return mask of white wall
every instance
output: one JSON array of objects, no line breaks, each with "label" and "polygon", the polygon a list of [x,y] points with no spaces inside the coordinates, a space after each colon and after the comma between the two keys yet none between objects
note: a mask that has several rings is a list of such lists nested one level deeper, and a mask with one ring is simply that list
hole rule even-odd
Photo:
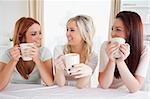
[{"label": "white wall", "polygon": [[9,38],[12,37],[12,33],[14,28],[15,23],[19,18],[23,16],[27,16],[27,0],[0,0],[0,46],[5,46],[9,45]]},{"label": "white wall", "polygon": [[[44,34],[45,42],[45,46],[49,48],[53,53],[53,49],[55,45],[60,45],[65,43],[66,41],[66,23],[69,18],[76,15],[80,14],[84,14],[88,15],[92,17],[96,28],[96,34],[94,38],[94,48],[96,52],[99,52],[99,49],[102,42],[108,38],[108,28],[109,22],[110,6],[111,0],[46,0],[44,3],[44,30],[45,30]],[[98,82],[97,81],[98,68],[97,68],[92,80],[92,86],[95,87],[96,87]]]}]

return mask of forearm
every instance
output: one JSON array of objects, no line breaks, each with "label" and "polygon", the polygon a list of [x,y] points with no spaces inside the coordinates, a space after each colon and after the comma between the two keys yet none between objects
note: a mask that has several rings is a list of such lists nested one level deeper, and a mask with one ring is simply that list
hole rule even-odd
[{"label": "forearm", "polygon": [[56,73],[54,77],[54,80],[58,86],[64,86],[66,81],[65,74],[64,76],[64,71],[61,70],[56,68]]},{"label": "forearm", "polygon": [[110,88],[108,87],[112,84],[114,76],[115,64],[115,62],[109,61],[104,71],[103,72],[99,74],[99,82],[101,87],[105,89],[108,88]]},{"label": "forearm", "polygon": [[85,88],[90,86],[91,75],[88,76],[80,78],[77,79],[76,86],[78,88]]},{"label": "forearm", "polygon": [[121,78],[126,86],[130,92],[134,92],[141,88],[142,83],[141,85],[140,83],[132,74],[129,70],[125,62],[123,60],[122,62],[118,62],[117,65]]},{"label": "forearm", "polygon": [[36,64],[38,69],[40,73],[41,78],[45,84],[49,86],[54,84],[53,76],[52,69],[50,70],[52,71],[49,70],[45,67],[43,62],[39,60],[40,61],[36,61]]},{"label": "forearm", "polygon": [[8,64],[3,67],[0,72],[0,79],[1,77],[0,82],[0,90],[3,90],[7,85],[9,81],[15,67],[17,63],[17,61],[15,61],[11,60]]}]

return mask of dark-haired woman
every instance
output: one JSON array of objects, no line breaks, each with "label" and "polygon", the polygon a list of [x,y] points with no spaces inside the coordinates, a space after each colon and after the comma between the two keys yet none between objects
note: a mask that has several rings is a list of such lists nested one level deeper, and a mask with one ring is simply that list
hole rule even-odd
[{"label": "dark-haired woman", "polygon": [[[98,78],[100,86],[100,87],[105,89],[108,88],[117,88],[123,85],[124,85],[128,88],[129,92],[135,92],[141,88],[142,87],[147,70],[149,61],[149,56],[150,50],[149,52],[149,47],[144,45],[143,42],[143,28],[142,21],[140,17],[137,13],[129,11],[123,11],[119,13],[116,16],[114,23],[112,27],[111,37],[113,38],[116,37],[120,37],[125,39],[126,43],[124,44],[120,44],[115,42],[105,41],[101,47],[100,56],[99,76]],[[118,49],[119,47],[121,57],[117,58],[114,58],[114,51]]]}]

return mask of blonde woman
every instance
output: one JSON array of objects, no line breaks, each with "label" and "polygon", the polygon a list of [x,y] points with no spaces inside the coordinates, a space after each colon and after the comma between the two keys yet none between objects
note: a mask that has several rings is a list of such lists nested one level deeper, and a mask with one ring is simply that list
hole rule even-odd
[{"label": "blonde woman", "polygon": [[[55,77],[55,82],[60,86],[68,85],[71,86],[75,86],[79,88],[82,88],[89,87],[90,83],[90,79],[97,65],[98,58],[94,51],[92,49],[92,41],[95,31],[92,19],[91,18],[91,17],[84,15],[79,15],[69,19],[66,26],[67,30],[66,35],[68,42],[66,45],[59,46],[55,47],[54,54],[54,61],[55,71],[56,73],[54,79]],[[76,53],[80,55],[80,64],[73,65],[71,69],[69,69],[69,75],[66,71],[66,68],[64,60],[64,55],[69,53]]]},{"label": "blonde woman", "polygon": [[[32,83],[36,84],[41,83],[41,79],[46,85],[52,85],[53,83],[52,63],[52,59],[50,51],[46,48],[41,46],[42,36],[41,30],[39,22],[31,18],[27,17],[21,17],[16,23],[15,27],[13,40],[14,42],[14,46],[6,51],[6,52],[1,55],[0,60],[0,90],[2,90],[6,87],[10,80],[11,83],[26,83],[30,84]],[[28,61],[24,61],[21,56],[20,45],[22,43],[33,43],[32,47],[30,50],[30,54],[32,58],[32,60]]]}]

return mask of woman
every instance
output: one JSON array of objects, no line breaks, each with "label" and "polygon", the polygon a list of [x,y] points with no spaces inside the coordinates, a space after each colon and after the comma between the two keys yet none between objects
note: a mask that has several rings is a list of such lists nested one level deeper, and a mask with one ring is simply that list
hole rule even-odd
[{"label": "woman", "polygon": [[[89,87],[90,83],[90,79],[96,67],[97,63],[97,56],[95,53],[92,49],[92,40],[95,32],[93,22],[91,18],[91,17],[83,15],[78,15],[78,16],[71,18],[68,20],[66,28],[67,28],[66,37],[67,35],[68,43],[65,45],[61,46],[57,46],[54,51],[55,60],[54,61],[56,75],[55,73],[55,82],[60,86],[68,85],[75,86],[79,88],[82,88]],[[70,53],[75,53],[79,54],[80,58],[80,64],[72,65],[74,66],[70,69],[68,74],[67,72],[64,60],[64,55]]]},{"label": "woman", "polygon": [[[102,46],[101,45],[100,58],[99,78],[99,83],[102,88],[117,88],[123,85],[124,85],[128,88],[129,92],[135,92],[141,88],[142,87],[147,70],[149,61],[149,50],[148,46],[144,46],[143,41],[143,28],[142,21],[140,17],[137,13],[129,11],[122,11],[116,15],[116,18],[112,27],[112,32],[111,34],[112,38],[116,37],[120,37],[125,39],[126,40],[126,44],[121,44],[113,42],[104,42]],[[114,58],[113,55],[115,50],[118,49],[119,47],[121,57],[117,58]]]},{"label": "woman", "polygon": [[[6,87],[10,80],[13,83],[41,83],[41,79],[47,85],[52,85],[53,83],[52,63],[52,58],[50,53],[49,50],[44,47],[41,46],[42,36],[40,25],[37,21],[31,18],[22,17],[16,22],[15,27],[13,39],[14,46],[6,51],[0,58],[0,90],[2,90]],[[22,43],[33,43],[30,50],[30,54],[32,58],[32,60],[28,61],[24,61],[21,56],[20,45]]]}]

